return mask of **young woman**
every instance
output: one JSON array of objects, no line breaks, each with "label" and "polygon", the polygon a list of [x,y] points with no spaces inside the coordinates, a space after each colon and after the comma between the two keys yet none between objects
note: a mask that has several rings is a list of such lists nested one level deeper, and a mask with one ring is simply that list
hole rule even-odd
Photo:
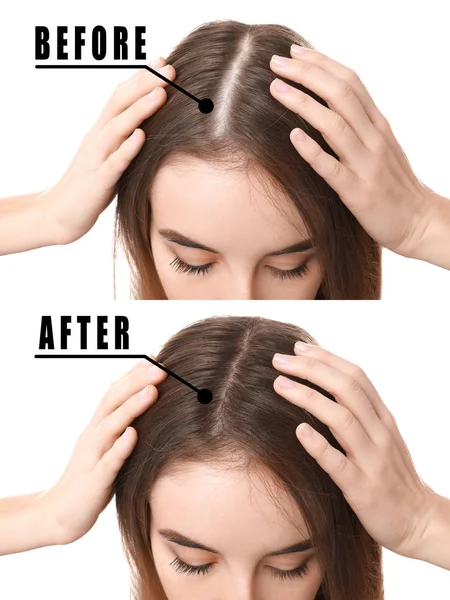
[{"label": "young woman", "polygon": [[212,98],[215,110],[207,114],[201,113],[196,102],[144,69],[117,88],[92,130],[85,137],[76,158],[57,186],[41,194],[3,200],[0,204],[0,253],[16,252],[48,244],[70,243],[85,234],[117,192],[117,239],[122,242],[131,268],[133,298],[147,299],[379,299],[381,284],[381,245],[400,254],[450,268],[450,202],[425,187],[414,174],[389,125],[354,72],[313,49],[305,39],[286,27],[275,25],[249,25],[233,21],[218,21],[199,26],[174,49],[167,59],[154,62],[151,66],[199,98]]},{"label": "young woman", "polygon": [[169,339],[156,359],[198,387],[211,389],[214,399],[208,404],[199,403],[194,392],[158,368],[139,363],[109,389],[79,440],[65,473],[54,487],[39,494],[0,501],[0,553],[7,554],[50,544],[68,544],[86,534],[115,492],[119,523],[133,578],[133,596],[138,600],[282,599],[291,600],[382,600],[381,547],[450,569],[450,501],[433,492],[417,475],[394,419],[366,375],[357,366],[321,348],[307,332],[289,324],[253,317],[216,317],[193,324]]}]

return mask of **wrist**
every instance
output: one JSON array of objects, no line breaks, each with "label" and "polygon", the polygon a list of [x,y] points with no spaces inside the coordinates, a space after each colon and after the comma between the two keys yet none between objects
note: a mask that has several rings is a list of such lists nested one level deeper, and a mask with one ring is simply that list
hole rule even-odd
[{"label": "wrist", "polygon": [[52,517],[51,503],[48,489],[35,496],[29,507],[29,520],[34,524],[36,535],[39,539],[41,546],[63,545],[67,543],[64,535],[57,523]]},{"label": "wrist", "polygon": [[413,258],[450,269],[450,200],[427,188],[423,190],[424,198],[423,204],[424,208],[420,215],[416,228],[415,242],[407,254],[408,258]]},{"label": "wrist", "polygon": [[53,215],[54,209],[54,196],[53,187],[40,193],[30,207],[30,210],[33,214],[36,225],[41,233],[42,242],[41,246],[59,245],[63,245],[67,243],[66,238],[62,229]]},{"label": "wrist", "polygon": [[450,500],[433,492],[430,496],[425,512],[420,535],[409,557],[436,565],[450,570]]}]

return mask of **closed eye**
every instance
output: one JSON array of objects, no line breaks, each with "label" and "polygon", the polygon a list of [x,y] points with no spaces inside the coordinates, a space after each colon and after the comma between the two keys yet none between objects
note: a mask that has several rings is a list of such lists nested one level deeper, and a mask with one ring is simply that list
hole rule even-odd
[{"label": "closed eye", "polygon": [[175,271],[185,273],[191,275],[200,275],[205,274],[209,271],[213,264],[214,263],[210,263],[196,266],[197,265],[191,265],[182,261],[177,257],[175,257],[170,264],[175,270]]},{"label": "closed eye", "polygon": [[[198,565],[196,566],[186,563],[177,557],[169,564],[178,572],[185,573],[191,575],[206,575],[215,563],[210,563],[203,565]],[[287,579],[293,579],[305,576],[308,571],[308,562],[307,562],[294,569],[288,570],[277,569],[276,567],[267,566],[272,572],[273,577],[284,580]]]},{"label": "closed eye", "polygon": [[309,261],[306,261],[305,263],[294,269],[288,270],[282,270],[271,266],[267,266],[272,272],[275,277],[282,280],[290,279],[294,279],[304,277],[308,271]]},{"label": "closed eye", "polygon": [[[206,275],[210,270],[215,263],[209,263],[201,265],[191,265],[183,261],[177,257],[175,257],[170,264],[174,269],[175,271],[191,275]],[[308,273],[309,261],[306,261],[305,263],[294,269],[286,270],[279,269],[268,265],[266,266],[272,273],[274,277],[281,280],[294,279],[303,277]]]}]

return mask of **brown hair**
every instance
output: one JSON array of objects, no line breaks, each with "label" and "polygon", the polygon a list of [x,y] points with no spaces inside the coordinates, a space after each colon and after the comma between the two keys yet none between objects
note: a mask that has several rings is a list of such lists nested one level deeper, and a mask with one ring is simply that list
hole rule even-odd
[{"label": "brown hair", "polygon": [[199,403],[194,392],[170,376],[158,386],[159,395],[156,404],[133,422],[138,434],[137,445],[119,473],[114,486],[119,524],[125,551],[131,568],[134,596],[138,600],[166,600],[153,560],[150,538],[150,492],[158,477],[188,463],[210,463],[234,467],[238,456],[243,468],[262,473],[292,497],[301,511],[313,542],[324,577],[317,600],[382,600],[381,547],[369,536],[333,481],[305,451],[295,435],[296,428],[301,421],[308,422],[337,448],[342,449],[327,427],[307,412],[282,398],[273,389],[273,381],[279,373],[272,365],[274,352],[291,353],[297,340],[316,343],[310,335],[293,325],[256,317],[212,317],[191,325],[170,338],[158,356],[158,360],[198,387],[211,389],[213,401],[206,405]]},{"label": "brown hair", "polygon": [[[131,269],[133,297],[140,299],[166,299],[154,265],[150,237],[150,193],[157,170],[166,162],[189,155],[217,164],[226,169],[254,170],[271,184],[268,195],[275,189],[293,201],[317,250],[324,277],[316,299],[378,299],[381,295],[381,248],[366,232],[334,191],[296,151],[288,135],[296,127],[303,129],[327,152],[338,158],[319,132],[301,117],[283,106],[269,92],[270,83],[276,77],[268,65],[273,54],[289,56],[291,43],[312,48],[311,44],[289,28],[273,24],[250,25],[231,20],[204,23],[182,40],[165,60],[176,69],[176,83],[199,98],[210,97],[214,103],[214,110],[208,114],[201,113],[196,102],[171,86],[166,87],[167,101],[157,112],[142,124],[147,139],[143,147],[119,181],[116,215],[116,244],[121,241]],[[291,85],[307,93],[323,105],[328,106],[324,100],[300,84],[286,80]]]}]

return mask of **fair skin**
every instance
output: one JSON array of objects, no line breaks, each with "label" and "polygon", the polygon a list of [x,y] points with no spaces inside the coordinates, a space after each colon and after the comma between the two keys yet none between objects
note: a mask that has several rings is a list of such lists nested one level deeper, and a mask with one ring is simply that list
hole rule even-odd
[{"label": "fair skin", "polygon": [[[305,523],[298,507],[290,497],[275,490],[276,497],[293,522],[289,521],[269,498],[259,475],[215,465],[194,463],[185,465],[174,473],[160,477],[153,487],[150,499],[151,513],[151,544],[157,572],[169,600],[208,600],[215,598],[242,600],[283,598],[287,600],[312,600],[316,597],[322,578],[314,549],[309,542]],[[207,549],[186,546],[187,540],[180,538],[178,534]],[[281,550],[287,553],[272,556],[268,555]],[[203,572],[195,571],[195,567],[202,567]]]},{"label": "fair skin", "polygon": [[[421,481],[394,420],[370,381],[359,367],[320,347],[296,347],[293,355],[274,355],[273,364],[280,373],[307,379],[330,392],[336,399],[336,403],[308,387],[285,378],[274,380],[274,390],[286,400],[304,408],[328,426],[345,451],[346,456],[334,448],[318,433],[300,424],[296,431],[299,442],[342,491],[347,501],[367,531],[379,544],[400,555],[425,561],[450,570],[450,500],[436,493]],[[48,545],[71,543],[88,533],[110,500],[114,479],[137,442],[137,432],[129,424],[157,401],[157,386],[168,375],[157,367],[149,369],[147,360],[137,365],[111,386],[98,406],[91,421],[80,436],[65,472],[54,486],[40,493],[0,500],[0,556]],[[218,552],[217,578],[231,586],[238,585],[242,597],[248,594],[250,578],[255,574],[261,582],[267,578],[256,566],[271,563],[266,555],[286,543],[298,543],[306,533],[301,516],[282,493],[277,496],[291,510],[296,524],[293,528],[276,513],[271,503],[255,488],[253,479],[242,479],[231,469],[219,471],[197,464],[180,478],[180,470],[171,477],[161,478],[155,482],[155,526],[175,529]],[[249,527],[259,535],[233,549],[224,531],[237,533],[244,526],[241,511],[250,519]],[[312,593],[317,572],[312,559],[310,573],[297,584]],[[153,529],[153,536],[163,557],[163,543]],[[240,568],[236,557],[245,550],[245,555],[239,555],[246,569]],[[162,576],[172,573],[158,563]],[[261,527],[265,517],[269,517],[270,527]],[[235,527],[230,517],[233,513],[239,527]],[[163,512],[165,503],[175,510]],[[182,555],[186,560],[194,558],[191,553]],[[216,575],[212,571],[207,581],[212,581]],[[190,518],[179,519],[189,511]],[[250,505],[256,513],[250,516]],[[231,581],[231,573],[239,579]],[[282,563],[290,568],[294,563]],[[186,503],[188,497],[196,501]]]},{"label": "fair skin", "polygon": [[[285,64],[280,64],[279,58],[272,59],[269,65],[274,74],[303,84],[326,100],[328,108],[321,105],[309,96],[289,86],[283,91],[274,79],[269,92],[288,109],[299,114],[320,131],[340,161],[325,152],[308,136],[302,141],[295,129],[290,134],[291,141],[297,151],[336,192],[368,233],[381,245],[403,256],[423,260],[450,270],[450,201],[429,189],[417,178],[385,118],[380,112],[356,73],[347,67],[312,49],[300,54],[291,48],[291,57],[283,57]],[[144,69],[118,87],[106,106],[97,124],[86,135],[72,164],[59,182],[45,192],[0,200],[0,255],[27,250],[47,245],[66,244],[77,240],[91,229],[100,214],[114,197],[116,182],[144,144],[145,134],[138,126],[167,100],[164,89],[168,84]],[[240,257],[238,263],[227,256],[222,262],[223,282],[229,281],[231,274],[239,279],[232,286],[245,295],[249,287],[250,273],[261,258],[259,254],[252,257],[252,264],[246,264],[247,256]],[[224,188],[241,192],[242,210],[247,210],[249,184],[228,178],[223,181]],[[205,165],[195,184],[198,190],[204,177],[206,186],[210,186],[216,166]],[[160,59],[151,64],[169,79],[176,79],[175,69]],[[235,232],[231,229],[223,230],[223,236],[233,240]],[[156,87],[157,93],[153,100],[148,100],[148,94]],[[259,238],[264,239],[265,227],[261,231]]]},{"label": "fair skin", "polygon": [[280,208],[270,201],[255,173],[248,176],[236,171],[224,171],[213,165],[191,157],[182,157],[181,161],[171,162],[161,168],[155,179],[151,199],[152,214],[151,241],[155,266],[168,299],[313,299],[319,289],[322,277],[320,266],[303,221],[289,199],[276,192]]}]

